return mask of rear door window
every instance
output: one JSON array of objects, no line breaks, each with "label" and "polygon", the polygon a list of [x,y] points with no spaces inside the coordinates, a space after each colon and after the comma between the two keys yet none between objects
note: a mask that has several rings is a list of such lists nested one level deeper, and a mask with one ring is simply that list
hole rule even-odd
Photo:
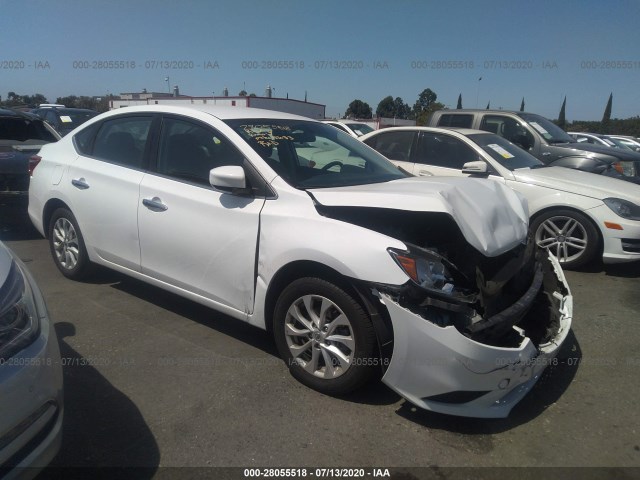
[{"label": "rear door window", "polygon": [[152,116],[127,117],[104,121],[100,126],[95,139],[91,156],[110,162],[137,169],[143,168],[144,154],[153,118]]},{"label": "rear door window", "polygon": [[471,128],[473,123],[473,115],[469,114],[442,114],[438,122],[438,126],[444,127],[467,128]]}]

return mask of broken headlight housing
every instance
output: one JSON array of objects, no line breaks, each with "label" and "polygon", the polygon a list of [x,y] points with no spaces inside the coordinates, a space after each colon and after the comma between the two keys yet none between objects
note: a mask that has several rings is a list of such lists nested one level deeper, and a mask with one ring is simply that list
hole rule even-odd
[{"label": "broken headlight housing", "polygon": [[469,292],[466,287],[468,282],[448,260],[435,252],[416,247],[410,247],[407,251],[391,248],[387,249],[394,260],[416,285],[430,292],[447,297],[466,296]]}]

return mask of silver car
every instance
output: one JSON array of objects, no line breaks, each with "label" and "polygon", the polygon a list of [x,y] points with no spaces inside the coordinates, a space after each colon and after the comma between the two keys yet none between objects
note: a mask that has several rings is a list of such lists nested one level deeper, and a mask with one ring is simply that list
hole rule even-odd
[{"label": "silver car", "polygon": [[0,475],[3,479],[14,478],[30,478],[51,461],[60,448],[63,416],[63,384],[61,362],[57,338],[42,295],[30,274],[16,255],[0,242]]}]

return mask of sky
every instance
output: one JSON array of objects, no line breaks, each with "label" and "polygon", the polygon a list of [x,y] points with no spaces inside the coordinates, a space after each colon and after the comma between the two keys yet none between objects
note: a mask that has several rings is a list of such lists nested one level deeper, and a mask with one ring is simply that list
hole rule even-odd
[{"label": "sky", "polygon": [[65,95],[100,95],[147,90],[165,92],[177,84],[182,95],[202,96],[221,95],[225,86],[233,96],[242,90],[262,96],[270,85],[274,96],[304,99],[326,105],[327,117],[342,116],[352,100],[361,99],[374,109],[389,94],[413,105],[421,91],[429,87],[444,105],[454,109],[461,94],[463,107],[518,109],[524,96],[526,110],[556,119],[565,95],[567,120],[601,120],[609,95],[613,93],[612,118],[640,116],[640,0],[521,1],[507,0],[315,0],[181,0],[0,0],[0,94],[4,100],[9,91],[22,95],[43,94],[52,102]]}]

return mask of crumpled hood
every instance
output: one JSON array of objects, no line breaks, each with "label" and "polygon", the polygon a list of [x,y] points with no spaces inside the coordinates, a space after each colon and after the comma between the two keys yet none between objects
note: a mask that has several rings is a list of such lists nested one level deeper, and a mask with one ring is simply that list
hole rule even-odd
[{"label": "crumpled hood", "polygon": [[323,206],[342,206],[380,208],[421,212],[431,212],[448,213],[454,219],[465,238],[472,246],[485,255],[490,257],[499,255],[513,248],[526,240],[528,225],[528,211],[525,200],[510,188],[488,179],[481,179],[457,177],[414,177],[383,183],[356,186],[316,189],[307,190],[314,199]]},{"label": "crumpled hood", "polygon": [[526,169],[514,170],[512,173],[517,181],[581,195],[600,200],[611,197],[624,199],[639,204],[640,200],[640,186],[632,183],[608,176],[561,167],[547,167],[533,170]]}]

